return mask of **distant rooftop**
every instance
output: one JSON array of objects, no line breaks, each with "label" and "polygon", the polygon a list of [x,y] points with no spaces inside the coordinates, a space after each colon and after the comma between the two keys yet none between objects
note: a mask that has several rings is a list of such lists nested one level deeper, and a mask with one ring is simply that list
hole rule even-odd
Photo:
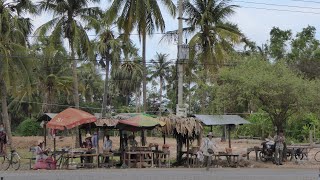
[{"label": "distant rooftop", "polygon": [[244,119],[237,115],[201,115],[197,114],[193,116],[197,117],[195,118],[201,121],[204,125],[235,125],[250,124],[250,122]]}]

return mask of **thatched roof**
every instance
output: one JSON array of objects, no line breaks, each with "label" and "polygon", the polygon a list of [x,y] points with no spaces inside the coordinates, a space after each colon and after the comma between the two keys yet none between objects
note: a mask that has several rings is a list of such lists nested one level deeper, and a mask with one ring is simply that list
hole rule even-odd
[{"label": "thatched roof", "polygon": [[119,120],[114,118],[104,118],[102,119],[97,119],[97,121],[95,123],[96,126],[101,127],[106,127],[104,126],[109,127],[115,127],[118,123]]},{"label": "thatched roof", "polygon": [[[97,121],[95,123],[96,126],[101,127],[114,127],[114,128],[118,125],[119,121],[120,120],[124,120],[129,118],[129,116],[124,115],[120,114],[118,115],[107,118],[101,118],[97,119]],[[99,113],[95,113],[96,116],[99,116]]]},{"label": "thatched roof", "polygon": [[159,120],[165,122],[166,124],[165,126],[161,128],[163,133],[167,134],[168,135],[176,135],[187,136],[187,135],[191,138],[195,137],[196,136],[201,136],[203,131],[203,127],[200,121],[192,117],[179,117],[174,115],[170,115],[166,117],[160,117]]}]

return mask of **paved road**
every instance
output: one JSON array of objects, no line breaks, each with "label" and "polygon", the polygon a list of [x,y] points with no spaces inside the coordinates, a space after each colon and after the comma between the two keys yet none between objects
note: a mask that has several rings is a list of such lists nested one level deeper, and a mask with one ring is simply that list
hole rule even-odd
[{"label": "paved road", "polygon": [[241,168],[234,169],[220,169],[213,169],[206,171],[203,169],[101,169],[89,170],[49,171],[42,170],[34,171],[12,171],[0,172],[0,180],[318,180],[318,170],[312,169],[239,169]]}]

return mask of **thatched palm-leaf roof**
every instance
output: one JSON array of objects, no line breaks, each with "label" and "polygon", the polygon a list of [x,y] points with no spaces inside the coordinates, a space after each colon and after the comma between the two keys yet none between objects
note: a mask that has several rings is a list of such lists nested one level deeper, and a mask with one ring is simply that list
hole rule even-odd
[{"label": "thatched palm-leaf roof", "polygon": [[120,119],[121,120],[128,119],[129,117],[130,116],[121,115],[118,115],[114,116],[106,118],[101,118],[97,119],[97,121],[95,123],[96,126],[100,127],[104,127],[115,128],[118,124]]},{"label": "thatched palm-leaf roof", "polygon": [[203,127],[200,121],[192,117],[179,117],[174,115],[170,115],[166,117],[160,117],[159,120],[165,122],[166,124],[165,126],[161,128],[162,132],[166,134],[167,135],[172,135],[176,136],[178,135],[186,137],[188,134],[189,138],[193,138],[197,136],[201,136],[202,135]]}]

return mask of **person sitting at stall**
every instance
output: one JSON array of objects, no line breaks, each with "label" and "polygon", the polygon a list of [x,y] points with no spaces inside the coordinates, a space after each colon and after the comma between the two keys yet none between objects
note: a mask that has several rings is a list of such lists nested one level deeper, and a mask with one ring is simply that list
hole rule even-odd
[{"label": "person sitting at stall", "polygon": [[[86,154],[92,154],[96,151],[93,148],[92,139],[91,141],[92,137],[88,132],[85,137],[85,142],[82,143],[82,148],[86,148],[87,149],[85,153]],[[86,157],[85,159],[84,157],[85,163],[92,163],[93,161],[93,157]],[[83,162],[83,159],[82,160]]]},{"label": "person sitting at stall", "polygon": [[[104,140],[103,149],[103,153],[106,154],[110,154],[108,153],[112,152],[112,140],[111,140],[109,135],[106,135]],[[105,163],[109,163],[109,156],[106,156],[105,159]]]},{"label": "person sitting at stall", "polygon": [[42,140],[38,140],[38,144],[35,148],[36,157],[36,161],[45,160],[48,158],[48,152],[47,150],[43,150],[43,142]]},{"label": "person sitting at stall", "polygon": [[43,140],[38,140],[38,144],[35,148],[36,158],[36,162],[33,169],[55,169],[55,162],[51,156],[48,156],[49,151],[50,151],[49,149],[43,150]]},{"label": "person sitting at stall", "polygon": [[130,135],[129,138],[129,147],[132,148],[137,147],[138,143],[135,139],[135,136],[134,135]]},{"label": "person sitting at stall", "polygon": [[93,148],[97,149],[98,147],[98,136],[97,132],[94,132],[93,136],[92,137],[92,144]]}]

